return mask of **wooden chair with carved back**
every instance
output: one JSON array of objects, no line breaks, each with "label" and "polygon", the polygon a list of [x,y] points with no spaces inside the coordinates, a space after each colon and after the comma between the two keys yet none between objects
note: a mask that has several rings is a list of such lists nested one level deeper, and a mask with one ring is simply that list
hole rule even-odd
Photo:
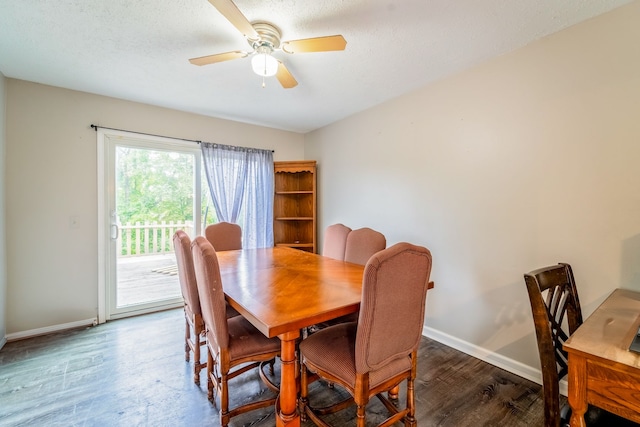
[{"label": "wooden chair with carved back", "polygon": [[556,265],[540,268],[530,272],[524,275],[532,311],[536,334],[543,380],[544,416],[546,427],[558,427],[568,421],[567,416],[568,407],[560,408],[559,381],[568,374],[568,357],[562,346],[568,338],[583,322],[581,309],[572,269],[569,264],[561,263]]},{"label": "wooden chair with carved back", "polygon": [[[583,322],[582,312],[572,268],[568,263],[559,264],[540,268],[525,274],[524,277],[530,301],[533,316],[542,371],[545,427],[564,427],[569,425],[571,410],[568,404],[560,405],[559,382],[568,374],[568,357],[562,346],[568,338]],[[636,424],[604,410],[590,405],[584,418],[588,426],[635,426]]]}]

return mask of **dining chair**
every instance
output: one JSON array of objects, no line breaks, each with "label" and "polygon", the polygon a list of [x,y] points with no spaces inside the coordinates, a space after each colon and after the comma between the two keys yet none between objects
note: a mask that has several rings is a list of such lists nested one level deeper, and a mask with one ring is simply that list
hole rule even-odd
[{"label": "dining chair", "polygon": [[227,222],[220,222],[208,225],[205,229],[205,238],[212,244],[216,251],[221,251],[242,249],[242,230],[240,225]]},{"label": "dining chair", "polygon": [[[560,405],[559,382],[568,374],[568,356],[562,345],[583,322],[582,312],[572,268],[567,262],[540,268],[524,274],[525,281],[531,306],[535,329],[542,373],[545,427],[569,426],[571,411],[569,404]],[[628,421],[601,409],[590,405],[584,418],[588,426],[630,425]]]},{"label": "dining chair", "polygon": [[[173,242],[178,272],[178,277],[182,295],[184,302],[185,324],[185,361],[189,361],[191,352],[193,353],[194,365],[194,382],[199,385],[200,383],[200,372],[207,364],[201,362],[201,346],[206,344],[204,333],[204,322],[202,316],[199,296],[196,281],[191,248],[191,240],[185,231],[179,230],[174,233]],[[225,304],[226,308],[225,312],[228,317],[237,316],[239,313],[229,305]]]},{"label": "dining chair", "polygon": [[257,368],[261,379],[268,388],[277,393],[279,388],[268,378],[263,369],[265,364],[271,364],[271,375],[273,375],[273,364],[280,351],[280,340],[276,337],[268,338],[264,335],[242,316],[228,318],[224,315],[225,299],[216,250],[206,238],[199,236],[194,239],[191,245],[194,262],[196,279],[206,332],[207,354],[207,378],[208,398],[215,404],[216,393],[220,398],[220,405],[219,409],[221,426],[227,426],[231,418],[249,411],[274,405],[276,400],[276,395],[260,400],[251,399],[249,402],[229,409],[229,381],[242,374]]},{"label": "dining chair", "polygon": [[536,269],[524,275],[532,311],[541,365],[543,384],[544,410],[545,427],[557,427],[568,422],[569,409],[567,404],[564,408],[560,407],[559,381],[568,374],[568,357],[562,346],[568,338],[583,322],[581,309],[576,286],[571,266],[565,263]]},{"label": "dining chair", "polygon": [[192,258],[190,245],[191,241],[188,235],[183,230],[177,230],[173,237],[174,248],[178,270],[178,276],[182,295],[184,302],[185,324],[185,359],[188,363],[190,359],[190,352],[193,352],[194,364],[194,382],[199,385],[200,383],[200,372],[207,364],[201,363],[200,352],[201,345],[205,345],[204,334],[204,324],[201,313],[200,303],[198,295]]},{"label": "dining chair", "polygon": [[344,260],[347,236],[351,232],[351,228],[339,223],[328,226],[325,230],[323,244],[322,256],[333,258],[333,259]]},{"label": "dining chair", "polygon": [[[431,285],[430,278],[432,259],[430,251],[423,247],[401,242],[379,252],[370,258],[365,266],[362,288],[362,297],[358,322],[342,323],[325,328],[306,338],[299,345],[301,357],[301,388],[299,406],[302,417],[310,419],[317,425],[328,426],[321,416],[339,411],[355,403],[356,407],[356,426],[362,427],[366,426],[366,406],[372,396],[378,397],[390,413],[390,417],[380,424],[387,426],[402,420],[406,426],[415,426],[414,381],[416,377],[417,352],[422,333],[425,310],[426,294]],[[308,388],[309,381],[317,376],[344,388],[351,397],[328,408],[316,408],[312,406]],[[396,387],[406,379],[406,406],[400,409],[382,393]]]},{"label": "dining chair", "polygon": [[345,246],[344,261],[362,265],[365,265],[372,255],[386,248],[386,238],[382,233],[367,227],[350,231],[347,236]]},{"label": "dining chair", "polygon": [[[351,231],[346,235],[344,261],[362,265],[365,265],[372,255],[386,248],[386,239],[383,234],[370,228],[365,227]],[[319,325],[315,329],[338,323],[353,321],[357,321],[358,317],[358,313],[354,313],[324,323]]]}]

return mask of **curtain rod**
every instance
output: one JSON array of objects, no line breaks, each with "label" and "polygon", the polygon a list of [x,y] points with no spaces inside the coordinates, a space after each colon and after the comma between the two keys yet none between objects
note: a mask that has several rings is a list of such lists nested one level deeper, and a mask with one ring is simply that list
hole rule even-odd
[{"label": "curtain rod", "polygon": [[[94,129],[97,133],[98,128],[125,132],[134,133],[142,135],[158,137],[175,139],[190,142],[194,142],[200,145],[203,141],[184,138],[179,138],[170,136],[166,136],[155,134],[140,132],[127,130],[108,127],[97,125],[91,124],[90,127]],[[271,152],[275,152],[275,150],[270,150]]]}]

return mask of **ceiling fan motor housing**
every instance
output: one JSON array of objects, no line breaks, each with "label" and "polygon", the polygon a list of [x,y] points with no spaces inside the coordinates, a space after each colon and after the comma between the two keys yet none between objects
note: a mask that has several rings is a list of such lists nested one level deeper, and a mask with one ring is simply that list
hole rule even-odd
[{"label": "ceiling fan motor housing", "polygon": [[249,43],[255,51],[263,52],[268,49],[268,54],[280,47],[281,39],[281,33],[279,29],[270,23],[259,21],[261,22],[254,22],[251,24],[256,31],[260,36],[258,40],[248,40]]}]

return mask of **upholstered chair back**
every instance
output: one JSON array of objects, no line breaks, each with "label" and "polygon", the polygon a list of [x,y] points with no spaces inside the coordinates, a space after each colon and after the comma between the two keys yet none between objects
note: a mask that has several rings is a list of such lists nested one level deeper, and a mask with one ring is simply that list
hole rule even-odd
[{"label": "upholstered chair back", "polygon": [[196,281],[193,261],[191,249],[191,241],[187,233],[182,230],[177,230],[173,237],[173,242],[178,270],[178,276],[182,294],[184,300],[189,312],[195,315],[201,315],[201,310],[200,303]]},{"label": "upholstered chair back", "polygon": [[383,234],[370,228],[365,227],[350,232],[347,237],[345,251],[344,261],[362,265],[365,265],[372,255],[386,248],[386,239]]},{"label": "upholstered chair back", "polygon": [[425,304],[432,264],[431,252],[426,248],[403,242],[374,254],[366,264],[363,279],[362,299],[356,336],[355,353],[356,372],[363,373],[378,369],[397,360],[401,363],[410,363],[408,356],[417,349],[421,338],[425,311]]},{"label": "upholstered chair back", "polygon": [[220,222],[207,226],[205,229],[205,238],[212,244],[216,251],[237,250],[242,248],[242,230],[239,225],[227,222]]},{"label": "upholstered chair back", "polygon": [[323,256],[333,258],[339,260],[344,260],[346,247],[347,235],[351,232],[351,228],[339,223],[328,226],[325,230],[322,254]]},{"label": "upholstered chair back", "polygon": [[197,236],[193,241],[191,245],[195,269],[195,273],[199,296],[202,309],[202,314],[207,330],[207,339],[213,339],[221,351],[227,350],[229,341],[225,297],[222,284],[218,261],[215,249],[207,239],[201,236]]}]

